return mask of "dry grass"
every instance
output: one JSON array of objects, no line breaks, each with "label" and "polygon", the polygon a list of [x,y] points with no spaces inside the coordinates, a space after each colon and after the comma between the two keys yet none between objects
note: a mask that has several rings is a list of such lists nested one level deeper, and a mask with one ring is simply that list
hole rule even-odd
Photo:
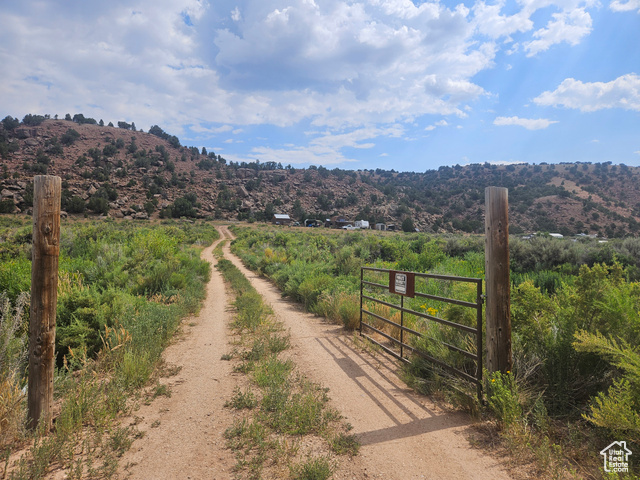
[{"label": "dry grass", "polygon": [[22,428],[22,414],[21,401],[24,395],[20,384],[22,372],[26,365],[27,353],[25,308],[29,299],[28,294],[22,294],[17,298],[14,307],[5,294],[0,296],[0,448],[4,448],[15,440]]},{"label": "dry grass", "polygon": [[360,319],[359,300],[359,295],[355,293],[349,293],[345,292],[333,293],[324,292],[322,293],[314,310],[318,314],[324,316],[332,321],[343,325],[346,330],[355,330],[359,325]]}]

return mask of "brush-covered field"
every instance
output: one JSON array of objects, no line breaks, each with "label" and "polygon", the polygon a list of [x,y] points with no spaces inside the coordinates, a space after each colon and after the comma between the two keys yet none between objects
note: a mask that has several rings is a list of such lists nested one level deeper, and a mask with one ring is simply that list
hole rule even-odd
[{"label": "brush-covered field", "polygon": [[[485,406],[475,403],[460,391],[473,391],[434,366],[416,356],[406,368],[406,380],[412,386],[427,393],[446,392],[450,399],[491,415],[508,448],[520,457],[537,461],[540,475],[603,476],[599,451],[613,441],[625,440],[632,451],[640,451],[640,285],[640,239],[627,239],[601,243],[593,239],[557,239],[541,236],[528,240],[510,239],[512,282],[511,303],[514,369],[507,374],[484,375]],[[342,323],[346,328],[357,328],[360,317],[360,271],[362,266],[470,277],[484,278],[484,238],[417,234],[393,234],[370,231],[353,232],[284,228],[258,227],[234,229],[237,236],[231,247],[250,268],[272,279],[284,294],[303,304],[308,310]],[[475,363],[442,345],[442,341],[475,353],[473,338],[419,317],[405,314],[404,325],[423,332],[425,337],[412,340],[415,346],[472,374]],[[405,308],[470,326],[475,324],[475,311],[432,300],[405,298]],[[443,281],[427,281],[415,288],[421,292],[474,302],[476,293],[474,285]],[[400,316],[392,307],[364,302],[366,308],[389,319]],[[397,339],[400,332],[384,322],[369,321]],[[373,272],[365,272],[365,280],[384,284],[384,278]],[[382,294],[384,301],[399,304],[398,297]]]},{"label": "brush-covered field", "polygon": [[[117,458],[132,440],[127,428],[116,427],[112,420],[128,408],[127,398],[138,388],[148,383],[160,359],[161,354],[183,317],[198,310],[205,295],[205,286],[210,276],[210,264],[200,259],[201,248],[210,244],[218,235],[214,227],[204,223],[182,222],[165,222],[158,224],[104,221],[99,222],[65,221],[61,229],[57,317],[55,394],[56,418],[54,433],[46,437],[35,432],[35,444],[9,478],[41,478],[52,464],[58,464],[81,477],[83,472],[93,478],[110,477],[117,466]],[[31,279],[31,220],[4,216],[0,221],[0,448],[6,458],[33,435],[23,430],[26,406],[23,389],[26,383],[29,294]]]},{"label": "brush-covered field", "polygon": [[[151,381],[162,351],[184,316],[199,310],[210,268],[199,256],[201,248],[218,237],[214,227],[204,222],[168,222],[158,223],[66,221],[62,224],[56,343],[56,426],[52,435],[24,432],[29,295],[31,272],[31,220],[7,216],[0,219],[0,450],[6,459],[21,446],[34,439],[32,447],[7,478],[42,478],[52,465],[64,466],[71,478],[108,478],[115,472],[118,456],[129,446],[133,432],[112,420],[128,410],[128,399],[135,390]],[[501,445],[523,461],[534,461],[538,478],[603,478],[600,450],[613,441],[625,440],[631,452],[640,450],[640,239],[622,239],[601,243],[591,239],[572,240],[535,237],[529,240],[511,238],[511,302],[514,367],[512,373],[484,375],[484,405],[474,400],[475,389],[419,358],[412,358],[404,372],[407,383],[422,392],[442,395],[489,419],[502,439]],[[312,311],[354,330],[360,321],[360,275],[362,266],[479,278],[484,278],[484,238],[366,231],[351,232],[254,226],[234,228],[237,238],[231,246],[248,267],[272,279],[282,292]],[[458,333],[418,315],[405,314],[405,325],[425,335],[408,340],[413,346],[473,374],[474,362],[444,347],[441,341],[475,353],[473,335]],[[475,311],[429,299],[405,299],[406,309],[473,327]],[[419,292],[474,302],[475,286],[458,282],[420,281]],[[397,319],[399,313],[390,306],[366,303],[366,308],[383,317]],[[399,330],[370,318],[370,322],[397,339]],[[369,271],[364,277],[372,283],[385,283],[384,276]],[[398,304],[398,297],[378,291],[381,300]]]}]

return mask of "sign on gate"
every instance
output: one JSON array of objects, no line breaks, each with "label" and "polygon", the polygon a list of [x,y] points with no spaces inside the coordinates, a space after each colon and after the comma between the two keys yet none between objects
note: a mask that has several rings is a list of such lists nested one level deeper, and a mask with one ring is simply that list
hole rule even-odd
[{"label": "sign on gate", "polygon": [[389,271],[389,292],[413,298],[415,295],[415,275],[411,272],[405,272]]}]

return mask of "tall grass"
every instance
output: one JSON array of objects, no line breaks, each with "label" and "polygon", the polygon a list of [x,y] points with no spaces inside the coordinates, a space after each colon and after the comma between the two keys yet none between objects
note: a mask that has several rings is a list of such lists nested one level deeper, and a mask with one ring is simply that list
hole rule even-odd
[{"label": "tall grass", "polygon": [[18,296],[14,306],[9,300],[4,292],[0,297],[0,446],[4,446],[13,440],[20,430],[22,399],[23,401],[22,387],[24,382],[23,377],[26,366],[27,354],[26,334],[27,326],[25,311],[29,297],[27,293],[23,293]]}]

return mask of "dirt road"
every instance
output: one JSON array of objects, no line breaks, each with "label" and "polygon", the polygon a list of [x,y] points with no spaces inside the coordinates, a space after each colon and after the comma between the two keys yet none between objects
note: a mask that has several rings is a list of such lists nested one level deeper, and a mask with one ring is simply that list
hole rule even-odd
[{"label": "dirt road", "polygon": [[[184,322],[182,335],[165,351],[164,358],[169,370],[180,369],[176,375],[160,379],[161,383],[168,386],[172,396],[159,396],[149,405],[142,406],[135,414],[136,427],[145,435],[136,441],[120,462],[119,477],[143,480],[186,479],[232,479],[231,466],[235,463],[232,453],[224,448],[225,442],[221,434],[233,422],[233,415],[223,404],[231,397],[235,383],[229,362],[221,360],[221,356],[228,352],[226,324],[229,320],[228,301],[224,283],[218,271],[212,268],[212,276],[207,288],[207,297],[199,315]],[[202,251],[202,257],[216,265],[212,252],[218,242]]]},{"label": "dirt road", "polygon": [[[271,283],[247,270],[226,245],[225,254],[247,277],[291,333],[293,356],[300,370],[312,380],[328,388],[332,403],[352,425],[362,444],[359,456],[341,461],[335,479],[504,479],[510,478],[498,461],[471,447],[464,436],[471,422],[467,414],[446,412],[426,397],[413,393],[398,378],[395,364],[385,357],[374,357],[355,348],[351,339],[341,328],[305,312],[298,306],[285,299]],[[219,359],[228,350],[225,326],[229,318],[223,281],[214,269],[204,308],[185,330],[183,338],[168,349],[165,356],[167,364],[183,367],[177,375],[163,380],[171,387],[171,398],[160,397],[135,413],[140,419],[139,428],[146,433],[143,438],[136,441],[121,463],[121,477],[135,479],[219,479],[234,478],[230,470],[234,462],[231,453],[224,448],[223,431],[233,422],[234,412],[222,407],[239,381],[228,363]],[[212,262],[212,246],[203,252],[203,257]],[[223,227],[219,230],[224,238],[231,237],[229,230]]]}]

